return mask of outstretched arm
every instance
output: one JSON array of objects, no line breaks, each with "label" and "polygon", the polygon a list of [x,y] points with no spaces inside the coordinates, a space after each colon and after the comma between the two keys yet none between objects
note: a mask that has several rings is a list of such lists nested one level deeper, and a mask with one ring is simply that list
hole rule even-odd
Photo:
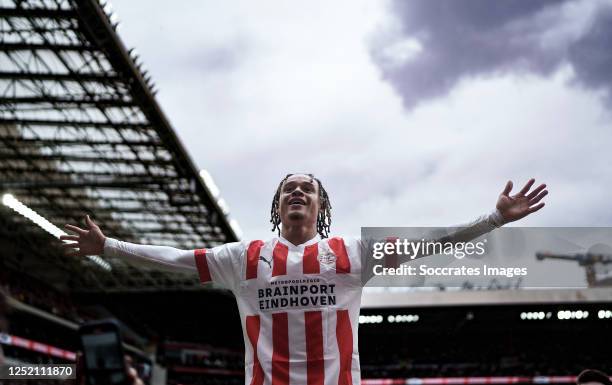
[{"label": "outstretched arm", "polygon": [[[487,233],[507,223],[521,219],[528,215],[537,211],[544,207],[544,202],[539,203],[549,192],[545,189],[547,184],[542,184],[530,192],[531,188],[535,182],[535,178],[531,178],[517,194],[510,195],[513,185],[512,181],[508,181],[504,189],[499,196],[496,205],[495,211],[488,215],[484,215],[469,223],[458,226],[447,235],[437,241],[448,242],[454,243],[467,242]],[[416,256],[419,257],[426,256],[426,254]]]},{"label": "outstretched arm", "polygon": [[[546,184],[541,184],[530,192],[531,187],[535,184],[535,179],[531,178],[517,194],[510,195],[513,183],[509,180],[498,198],[495,210],[489,214],[482,215],[471,222],[451,227],[444,236],[429,241],[456,244],[473,240],[507,223],[518,220],[541,209],[545,204],[541,200],[547,195]],[[373,266],[380,265],[394,267],[414,259],[430,255],[431,249],[421,250],[414,255],[408,255],[386,256],[390,259],[386,261],[376,260],[370,256],[368,251],[363,255],[366,259],[363,263],[367,270],[366,276],[369,280],[373,275]],[[362,243],[366,250],[372,250],[370,243],[376,242],[380,243],[380,240],[361,240],[369,243]],[[388,242],[394,240],[388,239]]]},{"label": "outstretched arm", "polygon": [[63,243],[63,247],[65,251],[66,255],[72,256],[103,255],[125,258],[126,260],[136,264],[154,264],[161,269],[171,271],[192,271],[196,270],[196,264],[194,256],[194,250],[183,250],[165,246],[142,245],[121,241],[111,238],[106,237],[96,223],[86,215],[85,222],[88,227],[84,229],[74,225],[66,224],[65,227],[77,234],[75,235],[64,235],[59,238],[64,241],[71,241],[71,243]]}]

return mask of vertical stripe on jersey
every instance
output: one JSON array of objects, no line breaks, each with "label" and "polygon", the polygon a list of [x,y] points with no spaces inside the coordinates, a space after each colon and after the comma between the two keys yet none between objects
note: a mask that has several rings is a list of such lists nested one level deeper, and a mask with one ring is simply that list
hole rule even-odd
[{"label": "vertical stripe on jersey", "polygon": [[307,361],[307,385],[324,385],[324,367],[323,344],[322,317],[321,311],[308,311],[304,313]]},{"label": "vertical stripe on jersey", "polygon": [[260,251],[264,243],[264,242],[260,240],[255,240],[257,241],[252,241],[249,245],[247,252],[246,280],[247,279],[257,278],[257,272],[259,259],[260,255]]},{"label": "vertical stripe on jersey", "polygon": [[196,249],[194,252],[194,256],[200,280],[203,283],[211,281],[211,277],[207,261],[206,253],[206,249]]},{"label": "vertical stripe on jersey", "polygon": [[253,350],[253,358],[252,377],[250,385],[262,385],[264,380],[263,370],[260,363],[258,359],[257,350],[257,346],[259,337],[260,329],[260,319],[258,315],[246,316],[246,328],[247,334]]},{"label": "vertical stripe on jersey", "polygon": [[273,324],[272,328],[273,334],[272,379],[272,385],[289,385],[289,361],[288,328],[288,314],[284,312],[282,313],[276,313],[272,315],[273,319]]},{"label": "vertical stripe on jersey", "polygon": [[287,275],[287,266],[288,246],[280,242],[277,242],[274,248],[273,253],[273,267],[272,276]]},{"label": "vertical stripe on jersey", "polygon": [[352,385],[352,375],[351,370],[353,347],[353,338],[351,325],[348,310],[338,310],[337,314],[336,335],[340,358],[340,370],[338,382],[338,385]]},{"label": "vertical stripe on jersey", "polygon": [[332,250],[336,257],[336,273],[350,273],[350,263],[346,249],[346,247],[343,239],[339,237],[336,237],[329,239],[328,244]]},{"label": "vertical stripe on jersey", "polygon": [[320,274],[320,265],[318,259],[318,244],[316,243],[311,245],[306,246],[304,250],[303,261],[303,274]]}]

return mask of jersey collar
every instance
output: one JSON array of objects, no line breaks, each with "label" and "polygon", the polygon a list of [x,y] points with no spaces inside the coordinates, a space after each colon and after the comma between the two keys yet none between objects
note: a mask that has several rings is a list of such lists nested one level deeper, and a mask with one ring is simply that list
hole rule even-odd
[{"label": "jersey collar", "polygon": [[315,237],[314,237],[307,241],[301,244],[297,245],[292,244],[292,243],[283,237],[281,236],[278,237],[281,242],[286,245],[290,247],[298,248],[308,246],[316,243],[320,241],[321,239],[320,235],[316,233]]}]

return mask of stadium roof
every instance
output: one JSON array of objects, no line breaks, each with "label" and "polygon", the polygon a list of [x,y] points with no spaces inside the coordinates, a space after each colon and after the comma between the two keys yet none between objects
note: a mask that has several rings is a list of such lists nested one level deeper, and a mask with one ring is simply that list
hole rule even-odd
[{"label": "stadium roof", "polygon": [[[196,168],[155,99],[156,87],[133,51],[126,49],[117,34],[113,18],[96,0],[52,0],[12,1],[0,0],[0,186],[1,193],[10,193],[57,226],[67,223],[81,223],[85,214],[90,214],[108,235],[129,241],[188,248],[206,247],[237,240],[237,236],[218,201],[203,181]],[[66,281],[65,274],[80,274],[86,262],[62,257],[53,238],[3,206],[0,210],[0,235],[6,264],[12,268],[45,278],[55,283],[95,290],[123,290],[136,288],[189,287],[195,284],[194,279],[137,269],[112,260],[113,272],[108,274],[92,271],[81,278],[73,277]],[[214,131],[202,132],[213,140]]]}]

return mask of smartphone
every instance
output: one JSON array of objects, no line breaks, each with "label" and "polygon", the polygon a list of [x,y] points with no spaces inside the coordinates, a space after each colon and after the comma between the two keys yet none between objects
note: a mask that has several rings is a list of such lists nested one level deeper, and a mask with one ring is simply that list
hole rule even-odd
[{"label": "smartphone", "polygon": [[111,319],[103,320],[90,322],[83,324],[79,329],[79,333],[83,357],[84,373],[87,385],[129,385],[119,325],[115,320]]}]

